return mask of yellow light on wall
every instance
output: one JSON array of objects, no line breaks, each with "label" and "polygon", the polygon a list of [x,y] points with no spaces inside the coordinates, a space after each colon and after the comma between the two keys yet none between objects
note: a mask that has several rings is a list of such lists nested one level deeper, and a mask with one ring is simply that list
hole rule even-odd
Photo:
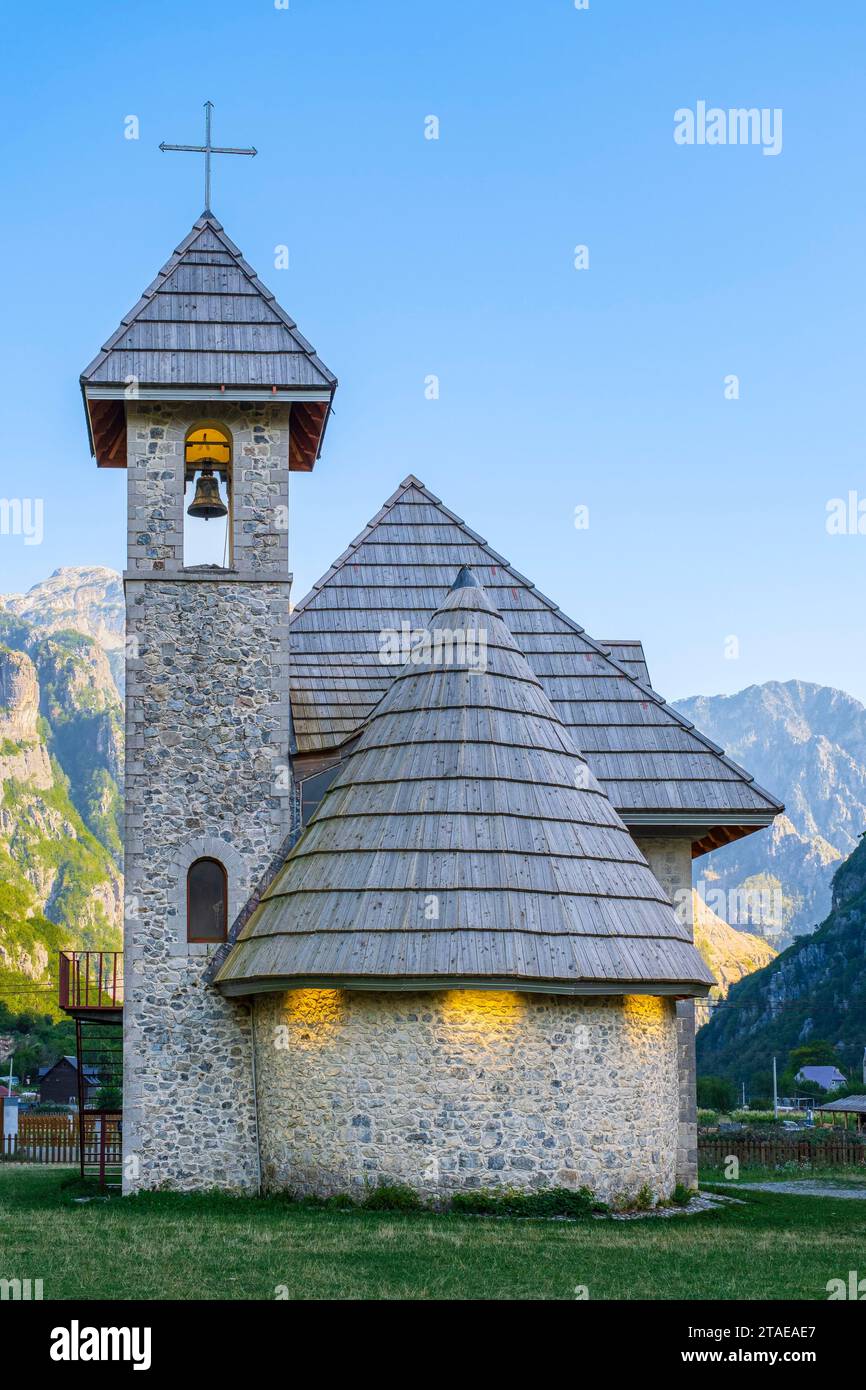
[{"label": "yellow light on wall", "polygon": [[449,1021],[460,1021],[493,1031],[512,1025],[522,1017],[525,1011],[524,997],[516,991],[450,990],[442,993],[442,1015]]},{"label": "yellow light on wall", "polygon": [[281,1000],[280,1017],[292,1044],[321,1045],[329,1040],[344,1018],[345,1004],[342,991],[322,989],[298,989],[286,993]]},{"label": "yellow light on wall", "polygon": [[667,997],[644,995],[626,995],[622,999],[623,1015],[627,1029],[643,1032],[654,1026],[658,1026],[667,1015],[675,1012],[673,1000]]}]

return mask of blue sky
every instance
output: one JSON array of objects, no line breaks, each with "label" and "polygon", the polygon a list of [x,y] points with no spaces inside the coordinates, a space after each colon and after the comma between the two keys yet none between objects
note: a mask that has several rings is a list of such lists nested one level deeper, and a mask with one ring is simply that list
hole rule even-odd
[{"label": "blue sky", "polygon": [[[44,542],[0,534],[0,592],[26,588],[61,564],[124,564],[124,475],[97,470],[89,455],[77,377],[202,210],[200,159],[158,152],[159,141],[198,142],[205,98],[213,99],[216,141],[259,148],[258,159],[216,161],[213,210],[341,381],[324,455],[313,476],[293,479],[292,560],[298,598],[411,471],[596,636],[643,637],[656,686],[672,698],[795,677],[838,686],[866,700],[863,624],[866,534],[828,535],[826,503],[854,492],[866,502],[863,436],[864,59],[866,14],[861,7],[772,0],[709,4],[555,0],[423,4],[293,0],[285,11],[268,0],[152,0],[132,7],[92,0],[86,7],[28,6],[10,24],[0,99],[6,215],[0,225],[6,280],[3,378],[7,411],[0,496],[45,498]],[[675,110],[709,106],[782,109],[783,148],[774,158],[755,146],[678,146],[673,139]],[[274,246],[290,246],[290,269],[274,269]],[[589,270],[574,270],[575,245],[589,246]],[[124,139],[124,117],[139,117],[140,139]],[[725,400],[725,377],[739,376],[740,399]],[[424,140],[426,116],[439,117],[440,139]],[[575,506],[589,506],[589,529],[574,529]],[[440,377],[440,399],[425,399],[427,375]]]}]

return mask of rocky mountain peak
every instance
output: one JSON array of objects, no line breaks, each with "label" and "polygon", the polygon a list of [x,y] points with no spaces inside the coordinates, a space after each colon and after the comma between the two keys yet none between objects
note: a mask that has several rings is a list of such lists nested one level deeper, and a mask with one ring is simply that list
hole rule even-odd
[{"label": "rocky mountain peak", "polygon": [[0,740],[20,742],[36,739],[37,733],[37,723],[39,712],[39,685],[36,669],[30,657],[25,653],[0,646]]}]

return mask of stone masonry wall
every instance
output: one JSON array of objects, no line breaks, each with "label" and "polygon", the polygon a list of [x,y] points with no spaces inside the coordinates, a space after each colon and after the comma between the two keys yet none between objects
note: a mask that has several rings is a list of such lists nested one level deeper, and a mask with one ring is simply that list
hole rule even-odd
[{"label": "stone masonry wall", "polygon": [[126,700],[126,887],[124,1050],[124,1189],[210,1187],[255,1190],[258,1184],[258,1154],[252,1086],[251,1018],[248,1006],[225,1000],[201,979],[214,947],[187,942],[185,889],[188,864],[204,853],[220,858],[228,871],[230,923],[267,866],[290,826],[288,631],[290,584],[285,561],[285,529],[274,520],[287,495],[288,439],[286,407],[228,408],[217,417],[232,429],[234,440],[235,549],[233,571],[182,569],[183,438],[200,414],[143,405],[129,411],[130,570],[126,577],[127,627]]},{"label": "stone masonry wall", "polygon": [[279,996],[259,995],[254,1004],[261,1150],[265,1187],[324,1195],[362,1191],[365,1184],[400,1181],[430,1196],[463,1188],[587,1186],[604,1199],[635,1194],[646,1182],[658,1196],[668,1196],[674,1187],[678,1130],[677,1027],[673,1002],[648,996],[597,998],[474,991],[427,992],[418,994],[301,990]]},{"label": "stone masonry wall", "polygon": [[183,569],[184,443],[189,430],[197,425],[216,424],[227,427],[232,436],[233,514],[233,568],[244,574],[288,574],[288,462],[289,408],[286,404],[202,402],[198,408],[180,403],[130,402],[127,408],[128,570],[149,573],[160,570],[173,573]]},{"label": "stone masonry wall", "polygon": [[[677,1170],[678,1181],[691,1188],[697,1184],[698,1170],[696,1092],[695,1007],[693,1000],[680,1000],[676,1005],[679,1040],[680,1116]],[[680,837],[635,837],[658,880],[669,894],[681,920],[687,923],[693,940],[694,933],[692,886],[691,840]]]}]

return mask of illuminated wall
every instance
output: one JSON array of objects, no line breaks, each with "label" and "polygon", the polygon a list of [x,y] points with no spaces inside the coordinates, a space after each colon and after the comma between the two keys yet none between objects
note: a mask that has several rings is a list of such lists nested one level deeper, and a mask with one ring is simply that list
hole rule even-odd
[{"label": "illuminated wall", "polygon": [[565,996],[467,991],[396,993],[297,991],[281,996],[260,996],[254,1003],[260,1139],[265,1187],[316,1193],[356,1192],[379,1182],[403,1182],[430,1196],[462,1188],[588,1186],[603,1198],[636,1193],[645,1182],[661,1197],[674,1187],[678,1128],[677,1032],[674,1002],[650,997],[576,999]]}]

